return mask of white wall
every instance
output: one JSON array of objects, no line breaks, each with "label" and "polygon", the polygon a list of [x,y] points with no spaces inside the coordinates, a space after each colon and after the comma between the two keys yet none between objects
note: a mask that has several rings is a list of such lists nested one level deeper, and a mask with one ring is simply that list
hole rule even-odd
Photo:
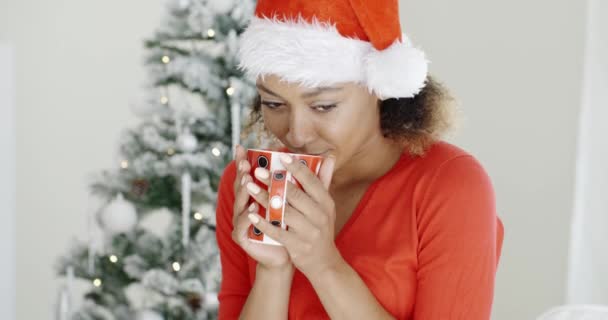
[{"label": "white wall", "polygon": [[608,40],[608,2],[603,0],[589,0],[586,40],[585,72],[579,143],[579,151],[577,161],[577,176],[573,234],[570,258],[570,273],[567,302],[582,304],[608,304],[608,232],[608,200],[605,193],[608,188],[608,128],[606,124],[608,116]]},{"label": "white wall", "polygon": [[[449,86],[462,102],[467,121],[455,141],[475,154],[485,165],[495,184],[499,211],[506,228],[506,239],[499,271],[494,320],[532,319],[550,306],[564,302],[570,214],[572,206],[574,157],[581,78],[585,1],[553,0],[526,1],[440,0],[404,1],[402,5],[404,28],[427,52],[432,61],[431,70]],[[143,81],[141,38],[152,33],[162,8],[157,1],[27,1],[5,0],[0,2],[0,39],[16,44],[17,71],[17,313],[18,319],[48,319],[56,291],[51,265],[67,247],[72,235],[84,236],[86,199],[85,174],[111,166],[118,133],[133,120],[127,104]]]},{"label": "white wall", "polygon": [[14,84],[14,72],[12,47],[0,41],[0,222],[0,254],[2,258],[0,262],[0,309],[3,315],[3,319],[10,320],[15,320],[15,261],[16,255],[15,250],[15,215],[16,211],[15,204],[15,129]]},{"label": "white wall", "polygon": [[120,131],[135,120],[127,103],[140,92],[144,79],[142,39],[151,35],[158,24],[162,7],[160,1],[135,0],[131,1],[79,1],[75,0],[45,1],[1,0],[0,5],[0,40],[14,43],[16,60],[17,150],[17,315],[18,320],[52,319],[53,305],[56,299],[58,283],[55,279],[53,265],[60,254],[65,253],[74,235],[85,238],[86,175],[113,165],[116,143]]},{"label": "white wall", "polygon": [[466,121],[454,142],[465,147],[481,160],[493,180],[497,195],[497,206],[505,226],[506,234],[498,276],[493,320],[533,319],[550,306],[564,303],[567,272],[567,258],[573,194],[575,147],[580,102],[586,1],[554,0],[522,0],[500,1],[472,0],[436,0],[410,1],[402,0],[403,27],[426,51],[432,61],[431,70],[449,86],[461,101]]}]

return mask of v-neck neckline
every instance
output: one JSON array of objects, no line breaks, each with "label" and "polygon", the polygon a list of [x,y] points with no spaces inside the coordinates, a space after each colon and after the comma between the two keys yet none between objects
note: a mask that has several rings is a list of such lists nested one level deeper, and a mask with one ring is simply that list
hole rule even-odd
[{"label": "v-neck neckline", "polygon": [[369,202],[369,200],[376,190],[381,182],[383,181],[400,167],[403,162],[404,158],[408,153],[404,150],[395,164],[386,172],[381,176],[372,182],[367,188],[365,192],[356,206],[353,212],[346,222],[342,227],[336,236],[334,240],[337,246],[341,242],[345,235],[362,213],[364,209]]}]

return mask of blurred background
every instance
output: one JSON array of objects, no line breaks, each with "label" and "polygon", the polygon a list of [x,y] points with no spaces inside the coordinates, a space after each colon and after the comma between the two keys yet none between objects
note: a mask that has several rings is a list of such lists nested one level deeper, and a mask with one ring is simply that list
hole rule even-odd
[{"label": "blurred background", "polygon": [[[465,119],[451,141],[472,153],[483,163],[494,183],[499,214],[505,224],[505,240],[498,272],[493,316],[494,320],[533,319],[554,306],[566,304],[608,304],[608,201],[605,193],[608,188],[608,130],[604,123],[608,117],[608,2],[600,0],[571,1],[565,0],[510,1],[448,0],[401,1],[402,28],[430,57],[432,74],[445,83],[460,101]],[[53,266],[75,239],[88,239],[87,211],[91,210],[87,175],[117,165],[116,150],[123,129],[140,123],[130,106],[141,94],[146,78],[143,42],[159,27],[165,6],[163,1],[30,1],[0,0],[0,221],[0,307],[4,319],[55,319],[59,289],[66,279],[58,277]],[[90,283],[80,283],[75,286],[85,288]]]}]

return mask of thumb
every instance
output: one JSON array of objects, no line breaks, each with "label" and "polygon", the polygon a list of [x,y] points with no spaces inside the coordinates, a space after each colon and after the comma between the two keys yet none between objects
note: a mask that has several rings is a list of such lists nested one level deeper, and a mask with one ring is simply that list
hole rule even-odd
[{"label": "thumb", "polygon": [[329,190],[329,186],[330,186],[335,166],[336,159],[334,155],[329,156],[323,160],[320,170],[319,174],[319,178],[321,181],[326,190]]}]

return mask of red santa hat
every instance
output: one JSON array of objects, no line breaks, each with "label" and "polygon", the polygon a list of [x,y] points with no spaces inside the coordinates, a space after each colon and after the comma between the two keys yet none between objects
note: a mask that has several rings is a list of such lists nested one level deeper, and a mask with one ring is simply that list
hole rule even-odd
[{"label": "red santa hat", "polygon": [[289,82],[296,82],[308,87],[326,86],[343,82],[356,82],[366,86],[381,99],[411,97],[418,93],[424,86],[428,70],[428,62],[423,52],[413,46],[401,29],[399,18],[398,0],[258,0],[255,14],[249,26],[242,35],[239,52],[240,68],[253,79],[269,74],[276,75]]}]

